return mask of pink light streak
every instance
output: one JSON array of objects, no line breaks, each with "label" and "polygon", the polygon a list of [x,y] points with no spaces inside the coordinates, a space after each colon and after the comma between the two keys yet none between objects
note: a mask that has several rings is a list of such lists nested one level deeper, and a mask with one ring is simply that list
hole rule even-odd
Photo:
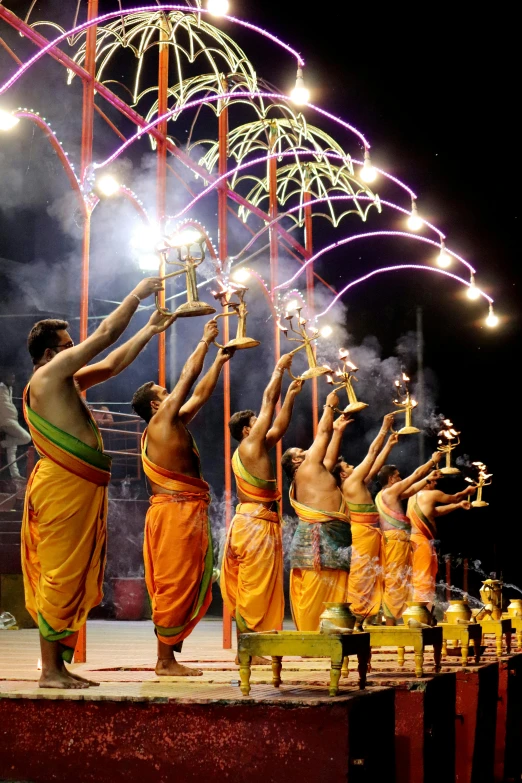
[{"label": "pink light streak", "polygon": [[[277,93],[255,92],[246,91],[242,92],[238,91],[203,97],[187,103],[182,106],[169,111],[162,115],[157,117],[149,123],[141,128],[132,136],[116,149],[114,153],[101,163],[94,164],[96,168],[102,168],[113,162],[117,158],[133,143],[149,131],[165,120],[171,118],[187,109],[196,107],[206,103],[217,101],[225,100],[229,98],[253,98],[258,97],[263,98],[278,99],[286,102],[291,103],[291,99],[287,96]],[[308,108],[315,110],[328,117],[356,135],[368,149],[369,143],[361,132],[353,126],[342,120],[312,104],[307,104]],[[337,154],[337,157],[346,158],[346,156],[341,156]]]},{"label": "pink light streak", "polygon": [[[0,88],[0,95],[7,91],[25,72],[50,50],[69,37],[75,36],[91,27],[121,16],[133,13],[151,12],[155,14],[161,11],[181,11],[192,15],[209,14],[209,10],[201,8],[195,9],[189,6],[172,4],[159,4],[155,6],[141,6],[129,9],[122,9],[99,16],[67,31],[60,35],[41,49],[20,67]],[[258,33],[267,38],[293,55],[300,67],[304,66],[305,60],[291,47],[266,30],[236,17],[226,15],[222,18]]]},{"label": "pink light streak", "polygon": [[[404,270],[409,269],[413,269],[432,272],[446,276],[458,281],[469,288],[472,285],[467,281],[454,274],[438,268],[428,266],[412,264],[402,264],[381,268],[372,271],[346,285],[335,297],[325,310],[316,316],[316,320],[327,314],[344,293],[356,285],[367,280],[376,275],[387,272]],[[478,289],[481,296],[487,300],[492,305],[494,300],[484,292]]]}]

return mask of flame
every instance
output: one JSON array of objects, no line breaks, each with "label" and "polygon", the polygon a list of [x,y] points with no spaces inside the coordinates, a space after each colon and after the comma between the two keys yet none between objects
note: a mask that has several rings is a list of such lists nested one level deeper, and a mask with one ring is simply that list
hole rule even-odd
[{"label": "flame", "polygon": [[279,320],[276,323],[278,328],[286,335],[288,332],[288,330],[284,325],[283,326]]},{"label": "flame", "polygon": [[37,663],[37,670],[41,671],[42,669],[42,663],[41,658],[38,658]]},{"label": "flame", "polygon": [[354,372],[358,370],[358,367],[350,361],[347,361],[345,362],[349,369],[349,370]]},{"label": "flame", "polygon": [[341,360],[345,359],[349,356],[349,352],[347,349],[341,348],[339,350],[339,357]]},{"label": "flame", "polygon": [[326,378],[327,383],[332,384],[334,384],[334,380],[332,376],[333,375],[328,374],[327,373]]},{"label": "flame", "polygon": [[399,380],[396,380],[394,383],[394,385],[398,388],[399,388],[401,384]]},{"label": "flame", "polygon": [[448,427],[452,427],[453,425],[453,423],[448,419],[443,419],[443,424],[447,426]]},{"label": "flame", "polygon": [[402,376],[402,380],[405,382],[409,382],[410,380],[410,379],[403,371]]},{"label": "flame", "polygon": [[418,406],[418,402],[412,398],[411,397],[410,402],[411,408],[414,408]]},{"label": "flame", "polygon": [[298,321],[299,325],[305,325],[307,322],[305,318],[299,317]]},{"label": "flame", "polygon": [[475,485],[475,481],[471,478],[467,477],[465,477],[465,481],[469,482],[470,483]]},{"label": "flame", "polygon": [[338,368],[337,370],[336,368],[335,374],[340,377],[344,376],[342,370]]}]

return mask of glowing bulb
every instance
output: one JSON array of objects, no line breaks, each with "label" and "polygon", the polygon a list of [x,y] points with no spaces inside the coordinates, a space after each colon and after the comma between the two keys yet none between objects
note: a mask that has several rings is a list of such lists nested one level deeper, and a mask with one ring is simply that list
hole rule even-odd
[{"label": "glowing bulb", "polygon": [[207,9],[210,14],[217,16],[222,16],[227,14],[229,8],[229,4],[228,0],[208,0]]},{"label": "glowing bulb", "polygon": [[332,335],[333,331],[332,327],[328,325],[326,325],[320,329],[320,335],[325,338],[329,337]]},{"label": "glowing bulb", "polygon": [[452,261],[451,257],[446,251],[444,243],[441,243],[441,247],[439,255],[437,258],[437,262],[438,266],[442,268],[446,268],[450,266]]},{"label": "glowing bulb", "polygon": [[416,203],[413,199],[411,213],[407,221],[407,226],[413,231],[419,230],[423,225],[423,220],[419,217]]},{"label": "glowing bulb", "polygon": [[0,131],[9,131],[19,123],[19,118],[8,112],[0,108]]},{"label": "glowing bulb", "polygon": [[[130,243],[132,248],[144,255],[152,255],[156,249],[157,244],[161,241],[162,236],[158,226],[142,223],[138,223],[131,236]],[[156,255],[155,260],[155,269],[158,265],[158,259]]]},{"label": "glowing bulb", "polygon": [[96,188],[99,193],[103,196],[108,197],[112,196],[118,192],[120,188],[119,184],[113,176],[109,175],[105,175],[96,181]]},{"label": "glowing bulb", "polygon": [[305,87],[302,70],[300,67],[297,70],[296,82],[295,86],[290,95],[291,100],[297,105],[306,105],[310,99],[310,95],[309,90]]},{"label": "glowing bulb", "polygon": [[144,254],[139,257],[138,262],[139,268],[143,271],[158,271],[159,264],[159,260],[157,255],[151,254]]},{"label": "glowing bulb", "polygon": [[237,282],[242,283],[246,282],[250,277],[250,273],[247,269],[243,268],[235,271],[232,275],[233,280]]},{"label": "glowing bulb", "polygon": [[480,291],[475,284],[475,280],[473,275],[471,275],[470,284],[467,291],[467,297],[471,300],[477,300],[480,296]]},{"label": "glowing bulb", "polygon": [[489,313],[487,317],[485,322],[487,326],[492,328],[498,325],[499,319],[494,313],[492,305],[490,305],[489,309]]},{"label": "glowing bulb", "polygon": [[365,149],[363,166],[360,172],[360,177],[364,182],[369,183],[373,182],[377,176],[377,171],[371,163],[370,154],[368,149]]}]

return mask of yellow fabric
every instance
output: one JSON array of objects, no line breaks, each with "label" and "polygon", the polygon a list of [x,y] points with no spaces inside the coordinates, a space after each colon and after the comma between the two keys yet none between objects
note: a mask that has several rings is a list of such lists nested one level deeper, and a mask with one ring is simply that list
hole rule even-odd
[{"label": "yellow fabric", "polygon": [[[73,648],[77,632],[86,621],[89,610],[101,602],[106,549],[107,488],[93,483],[67,470],[46,457],[37,462],[27,486],[22,529],[22,565],[27,609],[46,638]],[[63,633],[71,635],[69,639],[57,637]]]},{"label": "yellow fabric", "polygon": [[436,580],[438,568],[438,560],[433,540],[420,533],[412,533],[411,537],[412,553],[412,575],[413,601],[426,601],[433,604],[435,598],[436,584]]},{"label": "yellow fabric", "polygon": [[338,512],[330,511],[325,511],[313,508],[298,501],[295,496],[295,483],[292,481],[289,492],[289,499],[292,507],[301,521],[311,523],[325,523],[334,520],[350,523],[347,503],[341,494],[340,507]]},{"label": "yellow fabric", "polygon": [[238,448],[234,453],[231,462],[236,482],[237,488],[246,499],[253,503],[264,503],[279,502],[281,498],[281,494],[277,486],[276,479],[260,479],[252,475],[244,466],[241,460]]},{"label": "yellow fabric", "polygon": [[383,579],[384,583],[382,603],[384,613],[386,617],[399,619],[406,608],[406,604],[411,598],[411,552],[410,533],[403,530],[386,530],[383,534],[382,558],[383,562]]},{"label": "yellow fabric", "polygon": [[349,574],[345,571],[326,570],[319,572],[309,569],[293,568],[290,575],[290,594],[293,618],[297,629],[301,631],[319,631],[320,616],[324,610],[324,602],[345,603],[348,599],[348,586]]},{"label": "yellow fabric", "polygon": [[370,512],[360,513],[354,510],[353,505],[349,504],[352,538],[352,550],[348,592],[348,600],[351,604],[350,609],[354,614],[365,617],[371,617],[379,613],[381,605],[383,587],[381,553],[381,545],[382,537],[379,525],[379,512]]},{"label": "yellow fabric", "polygon": [[213,563],[212,546],[208,516],[209,486],[204,480],[172,472],[154,464],[146,454],[146,431],[142,440],[142,459],[144,470],[150,481],[176,494],[156,494],[151,497],[145,523],[144,548],[145,577],[151,603],[153,621],[159,641],[172,646],[177,645],[187,637],[208,609],[212,599],[211,576]]},{"label": "yellow fabric", "polygon": [[221,568],[220,585],[223,601],[231,613],[236,619],[239,629],[245,631],[267,631],[281,628],[284,615],[282,536],[278,514],[257,503],[241,503],[236,508],[236,512],[228,531]]}]

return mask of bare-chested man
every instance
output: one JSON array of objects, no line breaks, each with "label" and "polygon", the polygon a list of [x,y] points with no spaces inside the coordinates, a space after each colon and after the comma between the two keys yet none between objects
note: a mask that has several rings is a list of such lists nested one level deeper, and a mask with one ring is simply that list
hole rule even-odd
[{"label": "bare-chested man", "polygon": [[[328,395],[313,444],[307,451],[295,447],[287,450],[282,459],[283,469],[291,482],[290,501],[299,519],[298,525],[292,541],[290,591],[294,621],[298,630],[318,631],[324,602],[346,602],[348,594],[348,579],[350,567],[351,533],[347,506],[332,470],[337,460],[337,453],[333,462],[326,461],[328,448],[334,431],[334,412],[339,402],[337,394],[333,392]],[[345,427],[350,420],[344,420]]]},{"label": "bare-chested man", "polygon": [[363,621],[372,622],[380,612],[382,596],[382,581],[381,533],[379,521],[379,514],[367,485],[385,463],[391,450],[398,440],[398,433],[392,433],[383,449],[384,440],[393,423],[393,414],[387,414],[383,420],[382,426],[377,436],[370,445],[367,455],[357,466],[350,465],[341,458],[334,469],[334,475],[339,477],[342,492],[349,508],[352,537],[352,551],[347,599],[351,604],[350,609],[357,619],[358,628],[362,625]]},{"label": "bare-chested man", "polygon": [[435,550],[436,526],[436,518],[446,515],[460,508],[467,510],[471,509],[471,503],[466,499],[476,491],[476,487],[470,486],[459,492],[450,495],[437,489],[437,479],[428,477],[425,487],[409,498],[408,503],[408,516],[411,522],[413,601],[427,601],[429,610],[433,610],[438,564],[437,554]]},{"label": "bare-chested man", "polygon": [[209,345],[218,335],[217,321],[213,319],[205,324],[203,336],[187,361],[172,392],[151,382],[142,385],[135,393],[132,402],[133,408],[148,424],[142,439],[142,459],[144,471],[150,483],[152,494],[145,524],[144,550],[145,578],[152,606],[152,617],[157,638],[157,653],[156,674],[162,676],[187,676],[201,675],[203,671],[182,665],[176,661],[175,652],[180,652],[183,642],[206,613],[212,598],[213,551],[208,508],[210,500],[208,484],[202,479],[198,449],[187,426],[210,397],[215,388],[223,366],[233,353],[220,348],[213,363],[187,400],[191,387],[201,373]]},{"label": "bare-chested man", "polygon": [[22,529],[22,562],[27,609],[39,627],[42,664],[40,687],[83,688],[95,683],[82,679],[65,668],[64,661],[71,662],[79,629],[85,624],[89,610],[101,601],[106,545],[107,486],[110,479],[110,458],[104,453],[100,433],[89,410],[79,393],[119,373],[132,362],[152,337],[167,328],[174,319],[165,317],[156,312],[137,334],[98,363],[86,366],[88,362],[116,341],[126,328],[141,300],[162,289],[160,278],[149,278],[141,282],[86,340],[75,346],[67,330],[68,322],[50,319],[36,323],[28,336],[28,347],[35,367],[33,377],[24,394],[24,414],[40,457],[28,481]]},{"label": "bare-chested man", "polygon": [[[284,618],[283,563],[280,502],[281,494],[277,486],[269,451],[279,442],[288,429],[296,395],[301,391],[303,381],[295,380],[290,384],[280,411],[272,423],[276,406],[281,393],[283,374],[291,366],[292,356],[288,353],[279,359],[264,393],[259,414],[250,409],[236,412],[229,421],[230,433],[240,443],[231,460],[239,502],[228,532],[221,569],[220,585],[224,603],[235,618],[238,633],[248,631],[259,632],[280,628]],[[265,662],[254,657],[253,663]]]},{"label": "bare-chested man", "polygon": [[382,606],[387,625],[395,625],[406,608],[406,604],[411,598],[411,522],[403,510],[402,501],[407,499],[426,486],[429,480],[440,478],[440,471],[435,469],[443,454],[437,451],[432,456],[430,460],[418,468],[408,478],[402,479],[396,465],[386,465],[378,472],[377,479],[382,488],[375,498],[375,503],[379,512],[383,543],[384,580]]}]

